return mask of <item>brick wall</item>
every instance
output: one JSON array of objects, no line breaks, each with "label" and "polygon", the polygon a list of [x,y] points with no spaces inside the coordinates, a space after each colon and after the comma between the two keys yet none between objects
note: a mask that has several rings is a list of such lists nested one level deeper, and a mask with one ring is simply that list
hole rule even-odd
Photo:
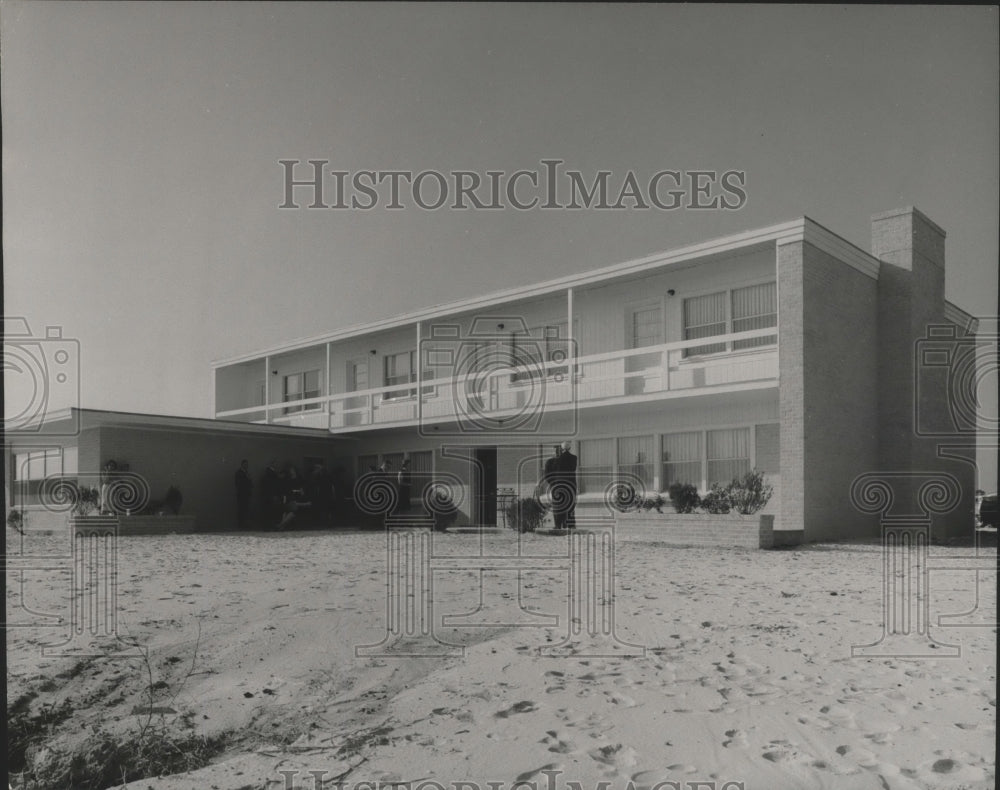
[{"label": "brick wall", "polygon": [[877,534],[877,521],[850,506],[850,484],[857,475],[877,467],[877,281],[804,242],[795,242],[778,247],[780,403],[781,424],[780,441],[781,495],[778,525],[783,530],[803,529],[806,541]]},{"label": "brick wall", "polygon": [[689,514],[665,514],[619,514],[616,518],[616,537],[625,540],[631,539],[652,540],[680,547],[706,547],[764,549],[773,547],[774,516],[756,516]]},{"label": "brick wall", "polygon": [[804,247],[803,287],[804,297],[805,423],[805,500],[804,523],[807,541],[835,537],[874,537],[879,535],[877,521],[853,507],[850,500],[850,486],[857,475],[878,468],[877,367],[878,362],[877,281],[806,243]]}]

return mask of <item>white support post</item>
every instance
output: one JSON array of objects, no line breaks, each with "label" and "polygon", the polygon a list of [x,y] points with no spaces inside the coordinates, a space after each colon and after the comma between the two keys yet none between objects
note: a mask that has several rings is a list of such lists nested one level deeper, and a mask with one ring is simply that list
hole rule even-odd
[{"label": "white support post", "polygon": [[332,418],[332,395],[331,386],[332,382],[331,367],[331,345],[328,341],[325,345],[326,364],[325,389],[324,393],[326,397],[325,405],[325,409],[327,425],[327,430],[330,430]]},{"label": "white support post", "polygon": [[574,338],[574,292],[573,288],[567,288],[567,331],[568,379],[570,386],[570,397],[573,398],[573,388],[577,373],[575,365],[576,360]]},{"label": "white support post", "polygon": [[271,379],[270,356],[265,356],[265,390],[264,394],[265,418],[265,423],[269,423],[271,422],[269,406],[271,402],[271,387],[270,383]]},{"label": "white support post", "polygon": [[414,360],[416,365],[416,380],[417,386],[416,399],[414,403],[414,419],[418,419],[421,413],[422,393],[422,383],[423,361],[421,351],[421,323],[418,321],[415,328],[416,336],[416,344],[414,356]]}]

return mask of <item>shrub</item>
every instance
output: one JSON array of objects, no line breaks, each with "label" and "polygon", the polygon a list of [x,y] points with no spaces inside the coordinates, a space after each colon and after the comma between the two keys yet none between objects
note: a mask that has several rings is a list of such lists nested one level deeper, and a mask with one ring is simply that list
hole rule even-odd
[{"label": "shrub", "polygon": [[659,494],[652,497],[646,497],[641,504],[641,509],[648,512],[655,509],[657,513],[662,513],[662,507],[666,504],[666,500]]},{"label": "shrub", "polygon": [[691,513],[695,511],[701,503],[701,499],[695,486],[689,483],[683,483],[675,482],[669,486],[668,493],[671,503],[677,513]]},{"label": "shrub", "polygon": [[535,497],[525,497],[514,500],[506,509],[506,520],[509,527],[523,533],[536,531],[543,521],[546,514],[546,509]]},{"label": "shrub", "polygon": [[23,531],[25,519],[24,515],[21,510],[11,509],[7,518],[7,525],[23,535]]},{"label": "shrub", "polygon": [[100,503],[100,493],[96,488],[84,487],[79,487],[74,496],[74,503],[70,513],[75,516],[87,516],[99,509]]},{"label": "shrub", "polygon": [[169,510],[174,515],[178,515],[183,501],[182,493],[178,487],[172,485],[168,489],[164,497],[163,503],[165,508]]},{"label": "shrub", "polygon": [[736,479],[729,485],[727,490],[730,503],[733,509],[744,515],[753,515],[766,506],[773,493],[773,487],[765,483],[763,474],[755,469],[749,472],[741,479]]},{"label": "shrub", "polygon": [[701,508],[706,512],[712,514],[726,514],[730,512],[731,508],[731,503],[729,497],[729,486],[724,487],[717,483],[714,483],[709,491],[701,500]]}]

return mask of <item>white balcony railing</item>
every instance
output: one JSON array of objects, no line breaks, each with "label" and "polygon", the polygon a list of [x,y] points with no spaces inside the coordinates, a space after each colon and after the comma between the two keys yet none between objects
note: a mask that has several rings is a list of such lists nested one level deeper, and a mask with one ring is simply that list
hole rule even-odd
[{"label": "white balcony railing", "polygon": [[[726,351],[700,356],[685,357],[685,350],[706,347],[706,338],[578,357],[572,361],[574,377],[568,377],[570,363],[563,360],[516,367],[479,370],[464,375],[422,380],[419,400],[416,382],[408,386],[398,384],[289,402],[219,411],[216,418],[335,430],[347,430],[360,427],[410,423],[418,420],[443,421],[470,414],[502,415],[522,411],[526,405],[536,404],[545,409],[558,409],[673,393],[778,380],[777,329],[769,328],[711,337],[713,346],[724,345]],[[732,350],[735,343],[765,337],[770,345]],[[289,407],[302,409],[288,414]]]}]

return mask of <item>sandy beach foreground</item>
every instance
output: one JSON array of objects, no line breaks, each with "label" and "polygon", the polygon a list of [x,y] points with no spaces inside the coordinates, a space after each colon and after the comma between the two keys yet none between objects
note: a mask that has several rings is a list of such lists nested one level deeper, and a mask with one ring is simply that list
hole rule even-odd
[{"label": "sandy beach foreground", "polygon": [[[386,537],[381,532],[305,533],[126,537],[118,539],[118,634],[141,645],[115,657],[41,656],[43,645],[64,641],[71,585],[64,537],[37,535],[23,542],[24,555],[52,558],[48,568],[8,574],[8,692],[8,704],[38,726],[24,744],[19,787],[41,787],[74,750],[86,754],[88,738],[134,739],[138,733],[179,732],[215,745],[208,765],[190,773],[124,782],[131,790],[351,787],[406,782],[415,787],[524,787],[689,788],[986,788],[995,785],[996,571],[972,571],[974,549],[931,546],[929,612],[935,646],[928,657],[852,657],[852,646],[878,642],[883,632],[883,554],[880,544],[817,545],[782,551],[674,549],[652,542],[619,540],[614,571],[616,644],[603,654],[549,655],[542,650],[565,642],[574,614],[567,610],[567,574],[544,560],[518,571],[484,571],[457,563],[431,571],[434,632],[448,656],[356,656],[356,647],[381,643],[387,630]],[[482,538],[468,533],[435,537],[434,552],[443,556],[499,555],[516,551],[517,535],[506,532]],[[566,537],[527,535],[521,552],[542,558],[566,553]]]}]

